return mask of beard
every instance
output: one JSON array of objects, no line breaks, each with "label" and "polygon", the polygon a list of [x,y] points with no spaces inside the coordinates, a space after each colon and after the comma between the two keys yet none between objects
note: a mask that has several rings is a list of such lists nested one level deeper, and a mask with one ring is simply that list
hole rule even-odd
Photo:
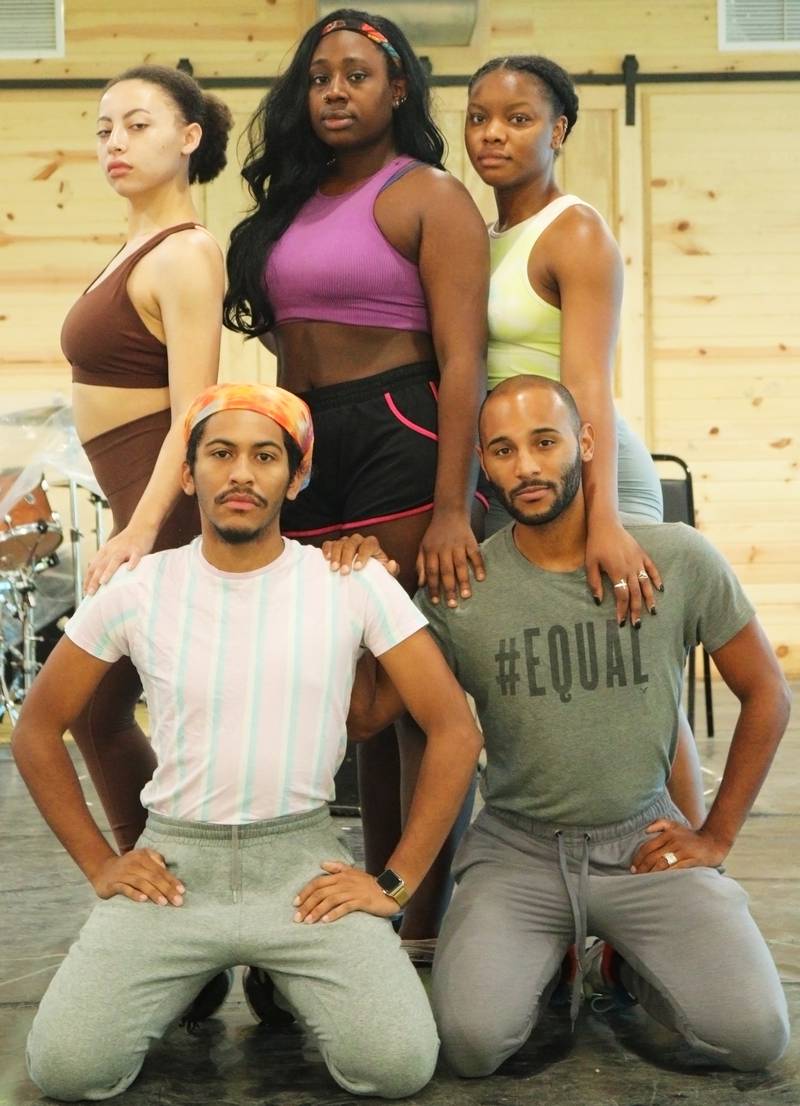
[{"label": "beard", "polygon": [[[562,468],[559,482],[532,480],[519,484],[508,493],[494,484],[495,489],[507,512],[518,522],[524,525],[535,526],[548,524],[558,518],[573,501],[581,485],[582,471],[582,461],[578,449],[573,461],[567,464]],[[529,488],[550,488],[556,493],[555,498],[550,507],[543,511],[538,512],[533,509],[526,511],[516,505],[515,496]]]},{"label": "beard", "polygon": [[209,521],[217,536],[225,543],[231,545],[242,545],[258,541],[270,528],[275,518],[280,512],[284,497],[280,496],[277,501],[277,506],[251,489],[239,489],[235,488],[216,497],[215,504],[222,504],[228,499],[240,492],[255,501],[257,505],[267,509],[267,517],[262,519],[260,524],[251,528],[245,524],[238,526],[219,524],[209,517]]},{"label": "beard", "polygon": [[271,519],[264,524],[253,529],[249,529],[234,527],[221,527],[212,521],[211,524],[214,530],[220,539],[227,544],[232,545],[241,545],[259,540],[269,528]]}]

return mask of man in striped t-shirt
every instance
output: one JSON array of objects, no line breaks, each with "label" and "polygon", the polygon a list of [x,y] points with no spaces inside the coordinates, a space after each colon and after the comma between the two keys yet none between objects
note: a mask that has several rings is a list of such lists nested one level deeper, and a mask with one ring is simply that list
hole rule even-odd
[{"label": "man in striped t-shirt", "polygon": [[[334,575],[320,551],[280,537],[280,506],[300,492],[310,467],[314,433],[305,403],[281,389],[221,384],[200,395],[188,412],[184,491],[198,496],[203,534],[189,546],[146,556],[133,571],[119,569],[110,583],[81,605],[31,690],[12,739],[16,761],[43,815],[101,898],[43,998],[27,1043],[30,1075],[47,1095],[67,1100],[112,1097],[136,1079],[151,1040],[160,1037],[203,986],[221,970],[245,962],[269,974],[288,1007],[314,1035],[333,1078],[352,1093],[397,1097],[414,1093],[429,1080],[439,1044],[424,990],[388,921],[420,883],[450,828],[473,773],[481,742],[464,699],[412,602],[384,569],[369,562],[358,574]],[[331,829],[327,806],[346,741],[345,725],[357,657],[364,647],[378,658],[429,736],[419,783],[405,833],[379,879],[355,868]],[[120,857],[110,848],[90,815],[61,737],[110,666],[123,654],[132,658],[146,690],[158,767],[141,794],[149,822],[135,849]]]}]

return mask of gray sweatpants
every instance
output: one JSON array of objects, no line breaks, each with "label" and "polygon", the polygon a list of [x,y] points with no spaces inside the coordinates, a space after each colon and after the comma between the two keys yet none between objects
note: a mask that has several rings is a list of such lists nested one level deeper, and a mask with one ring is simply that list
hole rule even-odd
[{"label": "gray sweatpants", "polygon": [[205,983],[223,968],[242,964],[265,968],[306,1029],[312,1033],[333,1078],[350,1093],[394,1098],[415,1094],[433,1075],[439,1044],[427,996],[388,920],[356,912],[327,925],[294,923],[293,897],[308,880],[320,874],[319,863],[329,858],[353,862],[332,830],[327,807],[313,812],[237,827],[181,822],[151,814],[138,845],[158,850],[187,889],[182,907],[162,907],[117,896],[97,904],[46,992],[32,1027],[27,1047],[30,1076],[46,1095],[66,1101],[105,1099],[124,1091],[138,1075],[149,1047],[180,1016]]},{"label": "gray sweatpants", "polygon": [[659,1022],[678,1031],[693,1046],[716,1061],[743,1070],[757,1070],[780,1058],[789,1040],[786,1001],[772,957],[748,909],[746,893],[734,880],[709,867],[633,875],[629,868],[647,825],[658,817],[685,820],[666,794],[641,815],[619,824],[596,827],[559,827],[484,809],[466,835],[455,858],[454,873],[458,886],[442,928],[433,969],[433,1005],[446,1059],[461,1076],[488,1076],[530,1036],[568,946],[574,942],[582,950],[587,932],[609,941],[625,960],[622,977],[626,987]]}]

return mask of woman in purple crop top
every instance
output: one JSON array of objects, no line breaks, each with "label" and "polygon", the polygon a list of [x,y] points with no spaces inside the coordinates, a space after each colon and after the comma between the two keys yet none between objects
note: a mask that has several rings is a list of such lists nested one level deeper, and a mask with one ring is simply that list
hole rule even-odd
[{"label": "woman in purple crop top", "polygon": [[[260,107],[250,126],[251,150],[242,169],[256,206],[233,231],[227,260],[229,284],[224,313],[225,324],[249,336],[263,337],[278,357],[278,384],[303,396],[313,412],[316,433],[315,464],[310,486],[283,515],[282,532],[313,543],[357,529],[374,535],[401,566],[401,581],[410,593],[422,582],[443,599],[468,592],[470,563],[479,579],[484,570],[470,520],[475,482],[474,448],[478,407],[484,391],[488,252],[483,220],[464,186],[440,168],[445,144],[430,115],[427,77],[403,34],[389,20],[344,8],[319,21],[305,34],[290,65]],[[380,873],[399,836],[399,768],[393,735],[383,735],[358,749],[368,869]],[[434,914],[419,891],[405,914],[403,936],[428,939],[435,931]],[[406,798],[411,793],[421,751],[409,737],[400,742]]]}]

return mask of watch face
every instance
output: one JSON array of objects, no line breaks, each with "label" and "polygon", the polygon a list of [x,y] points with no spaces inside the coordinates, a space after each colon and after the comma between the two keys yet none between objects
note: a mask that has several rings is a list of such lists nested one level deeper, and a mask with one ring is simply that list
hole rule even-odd
[{"label": "watch face", "polygon": [[403,882],[400,877],[396,875],[393,871],[386,869],[377,877],[377,881],[382,890],[386,893],[390,895],[394,892],[401,886]]}]

